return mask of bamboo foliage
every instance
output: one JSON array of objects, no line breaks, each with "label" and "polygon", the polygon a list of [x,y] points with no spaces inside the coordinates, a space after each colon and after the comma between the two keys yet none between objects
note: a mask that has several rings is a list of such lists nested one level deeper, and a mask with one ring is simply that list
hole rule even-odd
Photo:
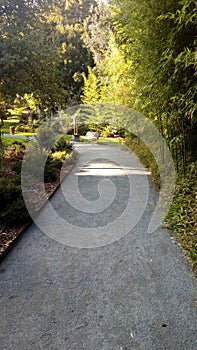
[{"label": "bamboo foliage", "polygon": [[[111,30],[111,38],[115,36],[115,43],[110,45],[110,49],[101,62],[97,65],[95,70],[98,81],[106,81],[108,84],[103,84],[100,93],[103,102],[108,99],[112,102],[124,104],[141,112],[152,120],[166,139],[174,156],[177,169],[183,170],[188,162],[196,159],[196,150],[197,118],[196,112],[197,102],[197,74],[196,70],[197,54],[196,46],[197,32],[197,3],[193,0],[171,1],[159,2],[155,0],[125,0],[121,1],[111,0],[109,21]],[[114,61],[114,50],[119,61]],[[111,91],[115,101],[109,99]]]}]

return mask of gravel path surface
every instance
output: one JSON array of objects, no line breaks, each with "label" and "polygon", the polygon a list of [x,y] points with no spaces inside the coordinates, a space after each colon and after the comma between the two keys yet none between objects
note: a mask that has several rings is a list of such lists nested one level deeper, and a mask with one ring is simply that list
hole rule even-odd
[{"label": "gravel path surface", "polygon": [[[196,311],[195,307],[196,281],[177,244],[171,239],[169,231],[161,227],[151,234],[146,232],[158,195],[151,185],[148,173],[134,155],[115,147],[82,144],[78,144],[77,148],[80,155],[78,163],[65,180],[50,202],[57,215],[55,222],[50,213],[50,205],[46,205],[39,218],[39,224],[45,223],[44,233],[34,224],[25,232],[20,240],[0,265],[0,308],[1,312],[0,325],[0,350],[121,350],[196,350]],[[128,215],[128,205],[132,206],[132,212]],[[128,231],[128,225],[135,227]],[[63,232],[63,222],[66,226]],[[114,221],[118,226],[113,226]]]}]

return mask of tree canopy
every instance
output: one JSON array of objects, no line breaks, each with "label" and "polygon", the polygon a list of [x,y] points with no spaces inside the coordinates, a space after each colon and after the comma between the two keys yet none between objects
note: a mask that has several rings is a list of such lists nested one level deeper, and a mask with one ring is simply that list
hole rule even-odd
[{"label": "tree canopy", "polygon": [[72,99],[79,101],[82,82],[82,78],[80,78],[80,73],[87,72],[87,65],[92,65],[92,56],[89,50],[85,46],[82,39],[82,34],[86,19],[89,15],[89,12],[93,10],[94,1],[85,0],[79,1],[75,0],[69,1],[44,1],[40,0],[34,1],[11,1],[7,0],[5,1],[0,1],[0,28],[1,32],[0,39],[0,79],[1,83],[0,88],[1,99],[9,101],[14,99],[17,93],[21,95],[25,93],[34,93],[40,104],[46,106],[58,103],[65,105],[69,103]]},{"label": "tree canopy", "polygon": [[106,2],[99,0],[35,0],[6,0],[0,2],[0,101],[13,101],[16,95],[33,94],[41,106],[51,106],[58,104],[64,107],[77,104],[83,101],[87,103],[93,101],[120,104],[136,109],[151,118],[167,140],[178,163],[185,163],[187,158],[195,159],[195,137],[197,129],[196,57],[197,19],[197,5],[195,0],[187,0],[159,2],[155,0],[113,0]]},{"label": "tree canopy", "polygon": [[[108,9],[109,13],[108,20],[111,32],[111,39],[115,37],[115,42],[109,39],[109,47],[101,61],[97,62],[96,67],[89,77],[94,73],[97,78],[97,91],[100,95],[100,101],[109,100],[118,104],[125,104],[143,113],[152,119],[167,140],[178,163],[185,164],[186,158],[194,160],[196,156],[195,147],[195,137],[197,130],[197,117],[196,113],[197,101],[196,59],[197,19],[197,1],[191,0],[157,2],[157,0],[126,0],[120,1],[112,0]],[[87,90],[92,88],[85,80],[85,87],[84,96],[87,103]]]}]

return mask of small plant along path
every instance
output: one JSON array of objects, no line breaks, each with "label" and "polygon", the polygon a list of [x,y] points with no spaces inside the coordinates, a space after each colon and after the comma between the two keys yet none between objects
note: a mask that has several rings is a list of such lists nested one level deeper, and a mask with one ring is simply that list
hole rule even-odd
[{"label": "small plant along path", "polygon": [[[195,278],[178,245],[172,240],[170,232],[161,226],[154,233],[146,233],[158,194],[151,186],[149,175],[134,155],[117,147],[78,143],[77,148],[79,155],[78,162],[51,200],[51,205],[57,214],[57,219],[52,221],[49,215],[49,205],[46,205],[41,214],[41,222],[45,221],[48,232],[44,233],[34,224],[24,233],[20,240],[1,264],[0,269],[1,282],[0,287],[1,319],[0,324],[1,334],[0,349],[30,350],[39,349],[56,350],[168,350],[196,350]],[[114,232],[114,243],[112,235],[108,237],[112,223],[124,217],[130,197],[133,201],[133,211],[137,216],[140,209],[144,204],[144,210],[142,216],[133,228],[121,236],[121,229],[118,225]],[[57,234],[61,226],[60,221],[65,222],[65,238],[69,239],[69,229],[79,228],[72,246],[60,243],[62,236]],[[98,227],[102,227],[102,234],[98,230],[98,241],[100,246],[86,248],[85,229],[91,229],[94,235]],[[123,232],[132,214],[127,215],[123,224]],[[72,186],[77,183],[77,189]],[[103,246],[101,240],[100,234],[103,238]],[[57,239],[50,239],[49,235]],[[73,182],[74,177],[78,182]],[[106,236],[109,240],[107,244]]]}]

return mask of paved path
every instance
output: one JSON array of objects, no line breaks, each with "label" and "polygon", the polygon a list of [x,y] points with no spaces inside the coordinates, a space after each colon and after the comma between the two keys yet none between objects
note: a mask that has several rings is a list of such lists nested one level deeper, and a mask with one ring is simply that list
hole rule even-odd
[{"label": "paved path", "polygon": [[[108,236],[108,228],[126,209],[130,196],[134,197],[133,210],[141,209],[149,188],[148,200],[142,217],[136,226],[121,238],[116,240],[116,231],[113,243],[91,249],[74,247],[74,243],[83,245],[83,237],[76,236],[76,240],[71,242],[73,246],[64,245],[50,238],[33,225],[25,232],[22,238],[0,266],[0,308],[1,312],[0,325],[0,350],[121,350],[196,350],[195,280],[178,247],[172,240],[168,231],[162,227],[153,233],[147,235],[147,229],[153,210],[153,204],[157,198],[157,194],[149,183],[148,176],[136,158],[127,152],[113,147],[79,144],[78,148],[80,155],[78,164],[68,176],[51,201],[52,205],[64,221],[72,225],[78,226],[78,231],[103,226],[104,238]],[[78,187],[84,197],[76,200],[69,189],[73,186],[73,178],[78,178]],[[48,221],[47,206],[40,215]],[[58,230],[58,221],[52,226],[55,234]],[[103,181],[101,187],[97,186],[104,177],[110,181]],[[68,192],[67,202],[63,196],[63,192]],[[65,229],[66,239],[70,239],[69,232]],[[103,194],[103,201],[100,197],[98,190]]]}]

